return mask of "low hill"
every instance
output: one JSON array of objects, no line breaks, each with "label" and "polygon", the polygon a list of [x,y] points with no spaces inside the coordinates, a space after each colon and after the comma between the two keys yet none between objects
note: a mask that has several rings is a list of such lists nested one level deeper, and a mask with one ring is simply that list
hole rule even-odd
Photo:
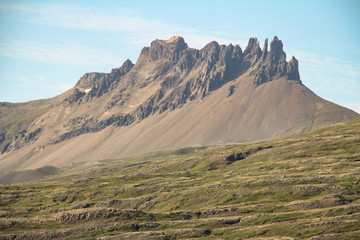
[{"label": "low hill", "polygon": [[311,133],[281,140],[262,141],[254,143],[218,145],[200,148],[189,148],[152,153],[135,157],[76,164],[40,181],[18,184],[0,186],[0,239],[190,239],[357,239],[360,234],[360,120],[319,129]]}]

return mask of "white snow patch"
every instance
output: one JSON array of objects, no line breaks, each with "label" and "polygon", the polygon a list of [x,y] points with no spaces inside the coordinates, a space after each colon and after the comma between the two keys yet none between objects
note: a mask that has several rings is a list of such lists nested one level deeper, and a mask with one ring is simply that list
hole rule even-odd
[{"label": "white snow patch", "polygon": [[87,89],[85,89],[84,92],[87,93],[91,91],[91,88]]}]

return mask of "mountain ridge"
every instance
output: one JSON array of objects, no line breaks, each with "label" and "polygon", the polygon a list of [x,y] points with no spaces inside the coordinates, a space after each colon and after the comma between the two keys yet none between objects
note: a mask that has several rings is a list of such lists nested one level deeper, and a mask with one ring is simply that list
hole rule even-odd
[{"label": "mountain ridge", "polygon": [[[262,50],[256,38],[250,38],[247,46],[243,52],[239,45],[220,45],[216,42],[210,42],[200,50],[189,48],[182,37],[177,36],[166,40],[154,40],[149,47],[143,48],[135,65],[128,59],[120,67],[112,69],[111,73],[86,73],[79,80],[74,88],[52,99],[38,102],[39,108],[47,109],[30,119],[16,131],[9,135],[9,128],[13,128],[14,124],[1,128],[0,159],[4,167],[0,172],[39,167],[49,165],[60,166],[74,162],[103,159],[169,148],[242,141],[254,141],[302,133],[326,125],[360,117],[356,113],[321,99],[302,84],[298,68],[298,62],[294,56],[287,63],[282,41],[275,36],[270,45],[269,52],[267,38]],[[8,111],[7,106],[2,106],[4,112]],[[84,139],[85,134],[87,139],[83,143],[78,139]],[[75,143],[79,149],[72,150]]]}]

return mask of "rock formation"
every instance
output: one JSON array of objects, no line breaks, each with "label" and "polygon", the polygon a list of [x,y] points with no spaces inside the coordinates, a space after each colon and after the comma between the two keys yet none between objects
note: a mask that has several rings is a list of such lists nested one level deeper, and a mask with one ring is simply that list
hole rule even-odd
[{"label": "rock formation", "polygon": [[[304,86],[300,79],[297,60],[293,57],[287,62],[282,42],[276,37],[271,41],[269,51],[267,38],[261,50],[257,38],[250,38],[247,46],[243,52],[239,45],[220,45],[216,42],[210,42],[200,50],[189,48],[182,37],[173,37],[168,40],[154,40],[149,47],[143,48],[135,65],[128,59],[120,67],[112,69],[111,73],[86,73],[72,89],[52,99],[19,104],[1,103],[0,109],[3,113],[0,117],[6,124],[0,125],[0,161],[2,165],[0,175],[6,171],[38,168],[47,165],[62,166],[74,162],[87,161],[131,155],[167,148],[267,139],[302,133],[321,126],[348,120],[358,117],[356,113],[321,99]],[[19,111],[21,118],[9,120],[11,113]]]}]

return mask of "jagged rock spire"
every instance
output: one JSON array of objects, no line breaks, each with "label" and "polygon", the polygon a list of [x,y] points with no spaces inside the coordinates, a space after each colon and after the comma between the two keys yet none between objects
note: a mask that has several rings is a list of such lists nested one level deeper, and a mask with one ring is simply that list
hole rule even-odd
[{"label": "jagged rock spire", "polygon": [[[283,50],[283,45],[281,39],[280,41],[276,35],[270,44],[270,51],[267,50],[268,44],[268,39],[266,39],[264,45],[261,57],[261,61],[253,62],[252,63],[250,74],[255,76],[254,82],[256,85],[260,85],[264,83],[284,77],[290,80],[295,80],[300,81],[300,78],[298,68],[298,64],[297,60],[293,57],[288,64],[286,60],[286,54]],[[254,40],[251,40],[252,47],[254,44]]]},{"label": "jagged rock spire", "polygon": [[293,56],[289,62],[287,66],[287,78],[290,80],[299,80],[300,82],[300,77],[298,67],[298,60]]},{"label": "jagged rock spire", "polygon": [[276,64],[282,63],[286,61],[286,55],[284,51],[283,50],[283,45],[281,39],[280,41],[276,35],[273,40],[270,44],[270,51],[268,56],[271,63]]},{"label": "jagged rock spire", "polygon": [[125,72],[129,72],[132,68],[134,65],[130,59],[127,59],[123,64],[121,67],[121,69]]},{"label": "jagged rock spire", "polygon": [[266,38],[264,44],[262,52],[262,60],[265,60],[267,56],[268,52],[268,38]]},{"label": "jagged rock spire", "polygon": [[249,61],[251,64],[251,65],[255,63],[260,57],[262,55],[262,51],[259,45],[257,38],[250,38],[247,46],[244,52],[245,57],[244,58],[245,61]]}]

